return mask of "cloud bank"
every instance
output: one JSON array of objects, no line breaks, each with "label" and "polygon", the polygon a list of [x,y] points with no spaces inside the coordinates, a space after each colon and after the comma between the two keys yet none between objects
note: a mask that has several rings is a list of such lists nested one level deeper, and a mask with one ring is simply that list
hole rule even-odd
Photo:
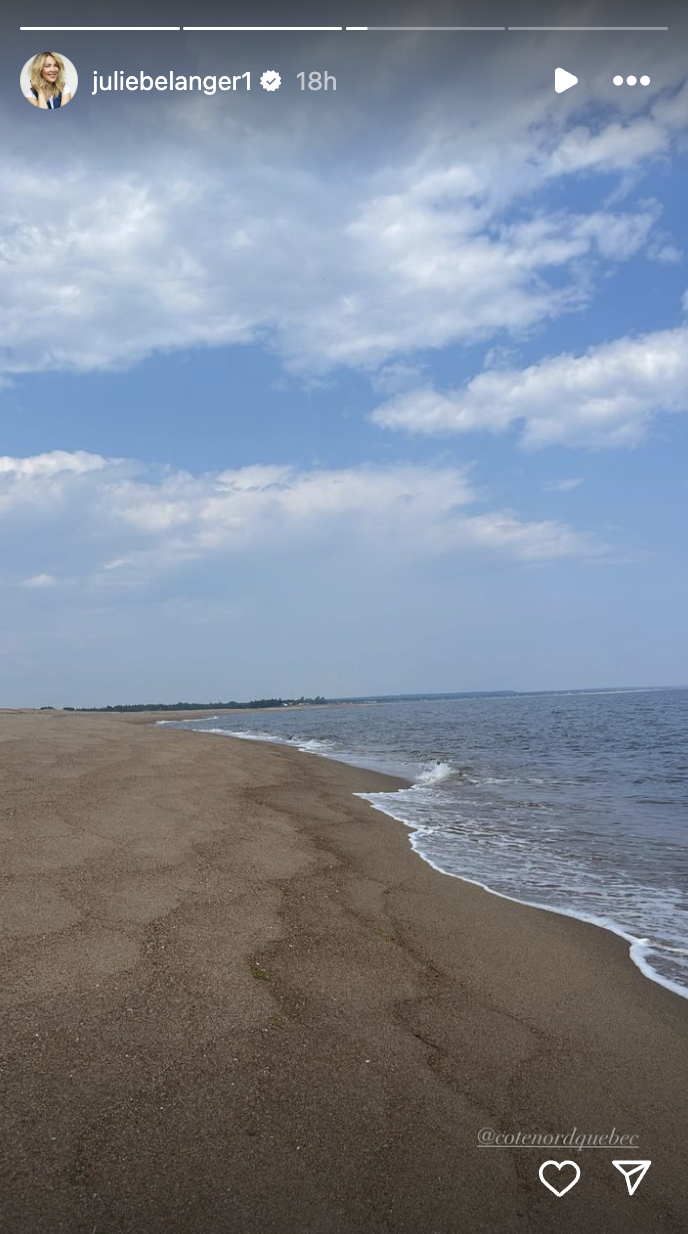
[{"label": "cloud bank", "polygon": [[442,556],[459,561],[464,556],[520,562],[597,556],[603,548],[591,535],[554,520],[522,520],[512,510],[484,510],[484,498],[471,486],[467,468],[405,464],[305,471],[282,466],[259,465],[200,474],[83,453],[54,452],[30,458],[0,458],[0,526],[5,551],[0,556],[3,584],[56,593],[60,585],[111,591],[119,587],[146,589],[152,579],[201,563],[219,571],[233,557],[275,552],[286,555],[304,550],[344,555],[375,553],[380,560],[406,568],[413,561]]}]

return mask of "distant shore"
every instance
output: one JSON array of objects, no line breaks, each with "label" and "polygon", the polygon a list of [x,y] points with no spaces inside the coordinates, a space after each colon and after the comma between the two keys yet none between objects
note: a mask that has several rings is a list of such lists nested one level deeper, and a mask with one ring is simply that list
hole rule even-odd
[{"label": "distant shore", "polygon": [[[110,714],[0,711],[2,894],[0,898],[0,1066],[2,1070],[0,1224],[13,1234],[199,1234],[305,1234],[455,1234],[459,1230],[629,1234],[681,1230],[688,1204],[685,1167],[688,1005],[645,979],[629,959],[625,942],[593,926],[519,905],[435,872],[411,851],[405,829],[351,794],[393,788],[403,782],[280,746],[212,738],[155,724],[161,713]],[[478,1148],[479,1132],[568,1134],[581,1133],[634,1137],[614,1150]],[[560,1200],[538,1181],[539,1165],[548,1158],[577,1160],[582,1180]],[[611,1162],[615,1158],[651,1158],[653,1165],[632,1199]],[[202,718],[185,710],[164,719]]]},{"label": "distant shore", "polygon": [[356,700],[354,701],[337,701],[322,703],[305,703],[283,704],[279,706],[252,708],[248,707],[234,708],[217,708],[197,709],[192,711],[148,712],[127,713],[130,718],[141,716],[144,723],[149,723],[156,720],[161,714],[166,719],[179,720],[190,720],[208,718],[214,715],[233,714],[246,715],[258,715],[265,711],[274,712],[282,712],[290,710],[322,710],[332,708],[371,707],[382,705],[374,700]]}]

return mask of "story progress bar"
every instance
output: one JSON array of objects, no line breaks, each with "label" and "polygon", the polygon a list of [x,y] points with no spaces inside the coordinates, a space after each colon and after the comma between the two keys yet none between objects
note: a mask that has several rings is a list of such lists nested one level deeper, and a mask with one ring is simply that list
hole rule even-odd
[{"label": "story progress bar", "polygon": [[312,26],[145,26],[54,26],[46,27],[24,26],[19,29],[23,32],[224,32],[350,32],[354,31],[403,32],[467,32],[471,31],[520,32],[626,32],[630,31],[649,32],[668,32],[669,26],[468,26],[370,26],[366,27]]}]

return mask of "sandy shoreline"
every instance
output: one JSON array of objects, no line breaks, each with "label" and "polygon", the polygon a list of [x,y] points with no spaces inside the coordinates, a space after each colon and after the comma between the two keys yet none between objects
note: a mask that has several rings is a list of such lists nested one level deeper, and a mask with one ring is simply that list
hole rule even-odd
[{"label": "sandy shoreline", "polygon": [[[518,905],[437,873],[412,853],[405,828],[350,794],[394,786],[387,777],[273,746],[156,727],[148,717],[25,711],[0,713],[1,830],[0,985],[0,1225],[13,1234],[142,1234],[340,1232],[572,1231],[641,1232],[683,1230],[688,1197],[685,1169],[688,1004],[642,976],[629,959],[626,943],[593,926]],[[478,1132],[487,1126],[497,1131],[636,1135],[633,1146],[597,1150],[477,1148]],[[548,1157],[577,1159],[582,1172],[579,1184],[560,1200],[541,1186],[537,1169]],[[633,1198],[610,1160],[651,1157],[653,1165]]]}]

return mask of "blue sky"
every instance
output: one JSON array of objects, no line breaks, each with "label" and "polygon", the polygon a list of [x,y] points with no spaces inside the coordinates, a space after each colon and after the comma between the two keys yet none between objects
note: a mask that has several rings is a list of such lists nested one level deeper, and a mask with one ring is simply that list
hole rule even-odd
[{"label": "blue sky", "polygon": [[[684,627],[688,357],[688,270],[685,221],[688,88],[682,42],[539,38],[455,45],[406,35],[378,43],[234,44],[231,59],[258,74],[266,56],[284,75],[280,95],[92,98],[92,70],[227,72],[227,54],[212,41],[105,46],[74,35],[68,49],[80,72],[80,92],[46,137],[30,107],[15,99],[2,170],[0,318],[0,704],[13,706],[285,695],[672,684],[688,682]],[[337,72],[337,95],[300,96],[293,81],[305,55]],[[552,90],[553,68],[563,63],[580,75],[580,86],[558,97]],[[612,86],[618,68],[652,75],[648,88]],[[35,50],[15,40],[16,59]]]}]

